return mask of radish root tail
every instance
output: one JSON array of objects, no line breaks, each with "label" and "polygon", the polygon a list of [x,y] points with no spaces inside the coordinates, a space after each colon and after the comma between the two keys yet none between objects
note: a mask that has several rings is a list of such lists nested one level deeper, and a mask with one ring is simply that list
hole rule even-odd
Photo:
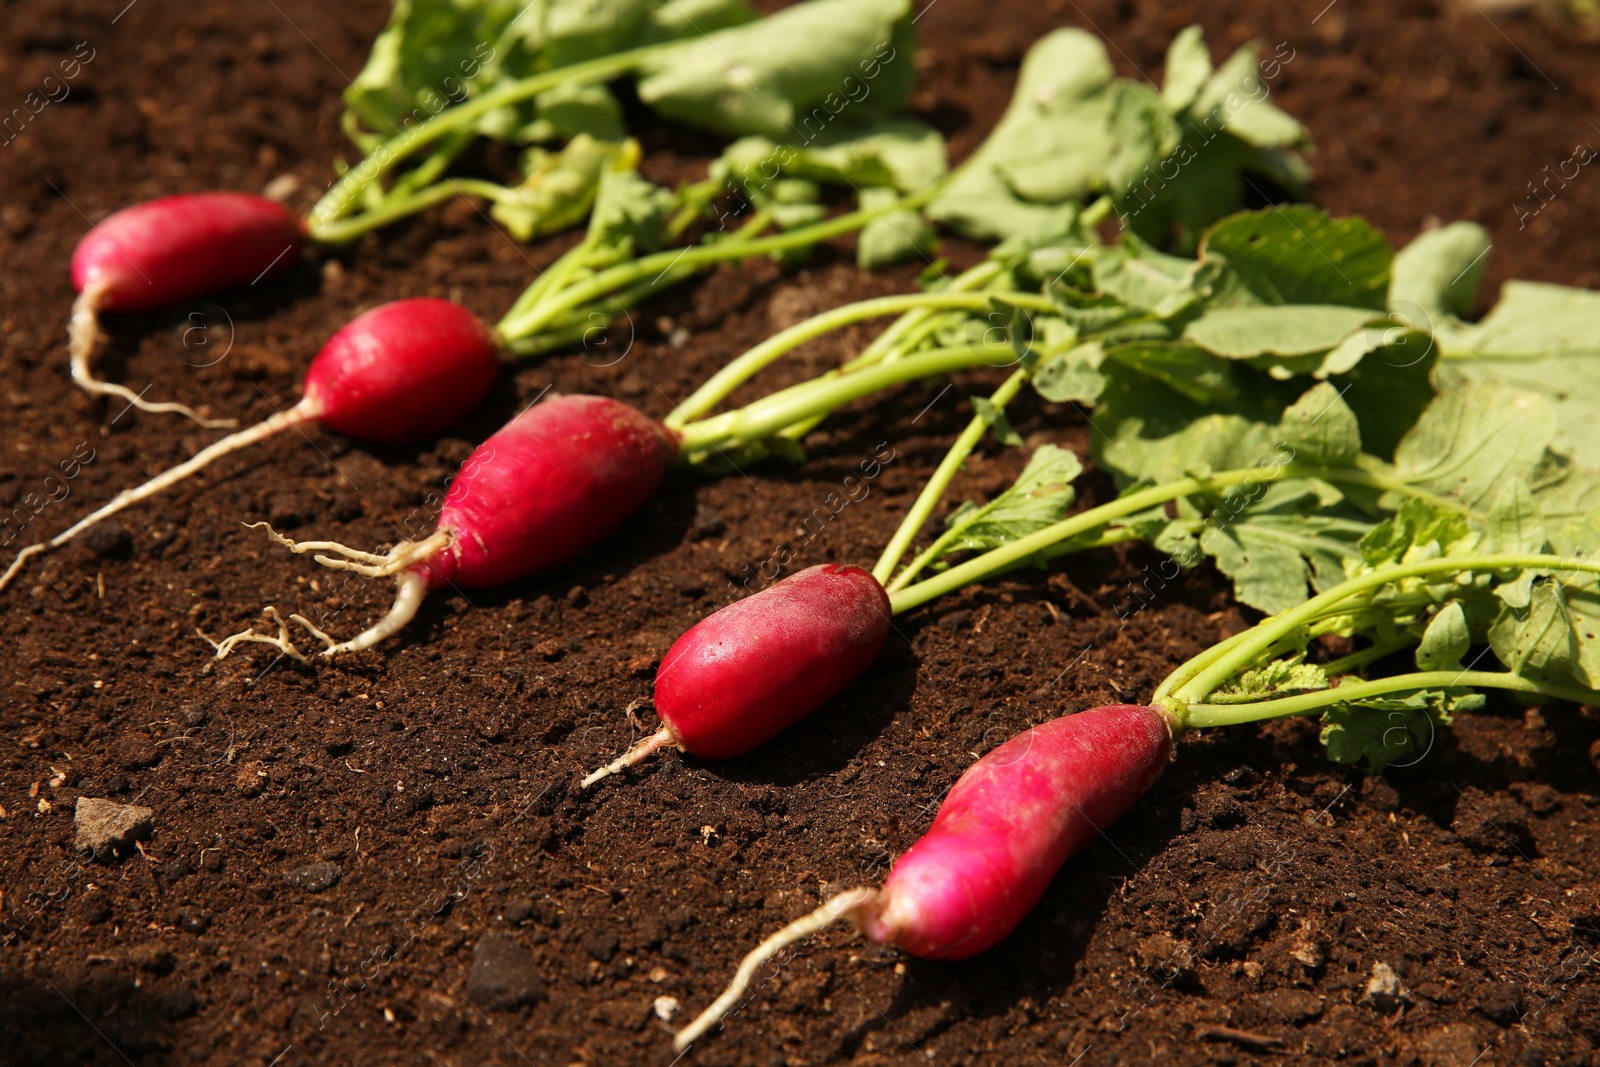
[{"label": "radish root tail", "polygon": [[85,530],[137,503],[154,496],[219,459],[293,427],[317,419],[321,413],[320,405],[308,397],[288,410],[276,413],[260,423],[226,436],[198,452],[188,460],[175,466],[134,488],[122,491],[110,501],[60,534],[45,542],[23,549],[0,579],[0,591],[6,587],[29,557],[44,551],[59,548]]},{"label": "radish root tail", "polygon": [[[340,643],[332,643],[320,654],[326,659],[343,653],[361,651],[374,646],[399,631],[416,616],[427,590],[427,580],[416,571],[407,570],[398,576],[395,599],[388,613],[370,628],[350,640]],[[318,632],[325,641],[330,639]]]},{"label": "radish root tail", "polygon": [[237,419],[209,419],[188,406],[173,402],[152,402],[144,400],[141,394],[121,385],[94,378],[90,361],[99,339],[98,314],[102,291],[95,287],[89,287],[74,300],[69,323],[69,356],[72,380],[82,389],[94,396],[115,396],[146,412],[181,414],[206,429],[225,429],[237,426]]},{"label": "radish root tail", "polygon": [[637,765],[661,749],[667,747],[677,747],[677,742],[668,728],[664,728],[634,744],[622,756],[589,774],[580,784],[580,788],[585,790],[607,777],[619,773],[625,769]]},{"label": "radish root tail", "polygon": [[452,531],[440,529],[421,541],[402,541],[386,554],[366,552],[332,541],[309,541],[297,542],[275,531],[267,522],[244,524],[251,529],[264,529],[271,540],[296,554],[332,552],[345,558],[340,559],[325,555],[314,555],[316,562],[331,569],[351,571],[366,577],[382,577],[404,571],[448,547],[453,541]]},{"label": "radish root tail", "polygon": [[46,546],[43,542],[27,546],[19,551],[15,559],[0,578],[0,590],[4,589],[22,569],[28,559],[46,551]]},{"label": "radish root tail", "polygon": [[878,896],[877,889],[856,888],[834,896],[813,912],[792,922],[764,940],[743,959],[729,985],[715,1001],[674,1037],[674,1050],[681,1053],[736,1009],[762,965],[792,944],[811,937],[842,919],[851,919],[871,906]]},{"label": "radish root tail", "polygon": [[[307,658],[293,643],[288,626],[275,607],[267,606],[263,612],[278,626],[278,634],[274,636],[261,634],[248,630],[229,636],[220,642],[212,639],[202,631],[196,630],[198,635],[212,645],[216,653],[216,659],[226,658],[239,644],[246,643],[266,644],[301,663],[309,662]],[[305,621],[299,616],[291,616],[298,622]]]},{"label": "radish root tail", "polygon": [[[388,613],[374,625],[348,641],[340,642],[301,614],[291,614],[290,620],[302,627],[326,646],[319,655],[325,658],[372,647],[400,630],[414,618],[427,591],[427,580],[415,571],[406,571],[398,577],[396,597]],[[280,628],[277,636],[263,635],[250,630],[235,634],[218,642],[200,633],[215,649],[217,659],[225,658],[241,643],[267,644],[303,663],[309,662],[308,657],[299,651],[290,637],[288,626],[275,608],[269,606],[264,610]]]},{"label": "radish root tail", "polygon": [[[397,632],[414,618],[427,591],[426,578],[415,572],[407,571],[398,578],[396,598],[390,610],[379,622],[349,641],[340,642],[301,614],[291,614],[290,620],[302,627],[326,646],[320,655],[325,658],[369,648]],[[196,631],[216,649],[216,659],[226,658],[241,643],[266,644],[303,663],[310,662],[307,656],[298,649],[291,638],[288,625],[274,607],[268,606],[264,612],[278,625],[279,633],[275,636],[265,635],[249,630],[233,635],[218,643],[199,631]]]}]

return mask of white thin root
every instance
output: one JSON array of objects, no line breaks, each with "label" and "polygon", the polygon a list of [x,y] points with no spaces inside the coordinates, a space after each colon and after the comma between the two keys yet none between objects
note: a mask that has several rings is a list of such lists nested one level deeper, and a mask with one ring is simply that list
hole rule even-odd
[{"label": "white thin root", "polygon": [[714,1027],[737,1006],[761,966],[791,944],[809,938],[841,919],[852,918],[872,904],[879,893],[875,889],[863,887],[850,890],[833,897],[813,912],[792,922],[764,940],[744,958],[727,988],[712,1004],[674,1036],[674,1050],[680,1053]]},{"label": "white thin root", "polygon": [[0,579],[0,590],[4,589],[28,558],[41,552],[58,548],[89,528],[133,505],[157,494],[221,458],[297,425],[317,419],[321,414],[321,406],[305,397],[292,408],[277,413],[262,422],[224,437],[198,452],[188,460],[169,469],[134,488],[122,491],[109,502],[49,541],[23,549]]},{"label": "white thin root", "polygon": [[438,530],[421,541],[402,541],[385,554],[362,551],[333,541],[295,541],[277,532],[266,522],[244,524],[251,529],[265,529],[270,539],[296,554],[334,552],[346,558],[338,559],[323,555],[314,555],[315,562],[331,569],[351,571],[366,577],[383,577],[400,572],[448,547],[454,539],[450,530]]},{"label": "white thin root", "polygon": [[152,402],[144,400],[141,394],[121,385],[94,378],[90,361],[99,339],[98,313],[102,290],[90,286],[74,300],[69,325],[69,356],[72,380],[84,391],[97,396],[115,396],[148,413],[179,413],[207,429],[223,429],[237,427],[237,419],[208,419],[188,406],[173,402]]},{"label": "white thin root", "polygon": [[[309,662],[308,658],[296,648],[290,637],[289,627],[274,606],[267,606],[263,612],[277,624],[278,636],[264,635],[248,630],[229,636],[219,642],[212,639],[202,631],[196,630],[197,634],[213,646],[216,652],[216,660],[226,658],[239,644],[246,643],[266,644],[301,663]],[[302,621],[299,616],[292,616],[298,621]]]},{"label": "white thin root", "polygon": [[388,613],[370,628],[348,641],[330,645],[320,654],[326,658],[348,652],[361,651],[374,646],[399,631],[416,616],[427,590],[427,580],[416,571],[408,570],[398,575],[395,599]]},{"label": "white thin root", "polygon": [[45,551],[47,547],[45,543],[37,543],[27,546],[19,551],[15,559],[0,578],[0,590],[4,589],[22,569],[28,559]]},{"label": "white thin root", "polygon": [[[414,618],[427,591],[427,580],[416,571],[406,571],[398,576],[395,599],[388,613],[371,627],[349,640],[340,642],[301,614],[292,614],[289,619],[302,627],[326,646],[320,655],[325,658],[372,647],[400,630]],[[218,659],[226,657],[241,643],[267,644],[303,663],[310,661],[294,644],[289,635],[289,628],[275,608],[269,606],[264,610],[278,625],[279,633],[276,637],[245,631],[218,642],[200,633],[216,650]]]},{"label": "white thin root", "polygon": [[583,779],[580,785],[580,789],[587,789],[605,778],[642,762],[661,749],[667,747],[677,747],[678,743],[668,728],[663,727],[658,732],[643,739],[632,746],[619,758],[593,772]]}]

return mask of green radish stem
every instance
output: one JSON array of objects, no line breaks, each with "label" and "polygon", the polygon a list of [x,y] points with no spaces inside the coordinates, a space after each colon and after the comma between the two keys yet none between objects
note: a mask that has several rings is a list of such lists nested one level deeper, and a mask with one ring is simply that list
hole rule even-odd
[{"label": "green radish stem", "polygon": [[[857,356],[840,367],[825,374],[825,378],[837,377],[880,362],[891,362],[913,351],[942,325],[956,317],[954,312],[936,308],[918,308],[905,313],[878,336]],[[987,286],[1004,269],[998,261],[988,260],[957,276],[943,292],[948,294],[969,292]],[[783,429],[781,436],[797,442],[813,431],[827,417],[820,414]]]},{"label": "green radish stem", "polygon": [[681,431],[681,456],[762,440],[795,423],[830,412],[850,402],[896,384],[984,366],[1008,366],[1018,361],[1015,351],[1008,343],[989,345],[963,345],[920,352],[892,364],[881,364],[838,379],[824,377],[778,392],[738,410],[686,425]]},{"label": "green radish stem", "polygon": [[[712,409],[742,384],[789,352],[811,340],[849,324],[912,310],[937,309],[981,310],[987,306],[989,298],[981,293],[932,292],[894,295],[868,299],[823,312],[778,333],[743,354],[716,373],[662,421],[675,431]],[[1039,311],[1054,312],[1054,303],[1045,297],[1020,294],[1008,299]]]},{"label": "green radish stem", "polygon": [[1200,703],[1214,690],[1258,658],[1266,649],[1329,609],[1360,594],[1398,580],[1444,574],[1519,569],[1566,569],[1600,574],[1600,561],[1581,560],[1542,554],[1497,554],[1478,557],[1447,557],[1385,567],[1348,580],[1286,612],[1271,617],[1245,633],[1244,639],[1217,646],[1188,662],[1158,687],[1152,703],[1162,703],[1181,715],[1183,706]]},{"label": "green radish stem", "polygon": [[[308,219],[308,231],[312,239],[329,244],[343,241],[375,227],[340,228],[335,225],[380,176],[398,163],[437,141],[466,131],[490,111],[528,100],[553,87],[603,82],[629,72],[671,45],[654,45],[609,55],[540,73],[507,84],[444,111],[404,131],[376,146],[361,163],[349,168],[313,208]],[[425,204],[411,209],[421,210]]]},{"label": "green radish stem", "polygon": [[[684,267],[681,263],[575,310],[584,315],[581,321],[564,325],[547,324],[536,332],[513,337],[502,334],[503,350],[519,356],[542,354],[581,341],[593,331],[606,328],[615,317],[655,292],[693,275],[699,268],[695,266]],[[525,316],[561,291],[572,276],[589,268],[584,260],[594,252],[593,242],[587,239],[563,255],[520,295],[501,322]],[[770,222],[770,214],[758,210],[746,224],[734,232],[730,240],[737,241],[752,237]]]},{"label": "green radish stem", "polygon": [[1358,485],[1403,493],[1454,510],[1462,510],[1459,504],[1379,473],[1353,468],[1285,464],[1218,472],[1206,478],[1189,477],[1129,493],[1108,503],[1083,511],[912,585],[891,591],[891,603],[896,615],[965,586],[989,578],[1039,552],[1127,516],[1182,497],[1210,493],[1244,484],[1273,482],[1296,477],[1318,478],[1331,482]]},{"label": "green radish stem", "polygon": [[1507,672],[1455,670],[1408,673],[1374,680],[1351,680],[1329,689],[1243,704],[1201,703],[1185,705],[1178,713],[1183,726],[1198,728],[1242,724],[1316,713],[1331,705],[1392,693],[1423,689],[1460,687],[1493,688],[1552,697],[1592,706],[1600,704],[1600,691],[1528,678]]},{"label": "green radish stem", "polygon": [[[990,423],[981,414],[974,417],[956,440],[926,484],[888,543],[873,569],[872,574],[891,594],[897,586],[888,580],[917,533],[935,510],[952,480],[970,453],[989,429]],[[989,398],[995,410],[1002,410],[1014,397],[1029,377],[1028,369],[1018,369]],[[941,547],[945,541],[941,538],[934,547]],[[916,563],[907,572],[915,574]]]},{"label": "green radish stem", "polygon": [[[869,365],[887,356],[902,344],[913,331],[935,317],[934,309],[919,309],[905,315],[876,338],[846,369],[854,369],[854,365]],[[1003,264],[991,259],[979,264],[957,276],[943,292],[948,293],[971,292],[982,288],[1003,272]]]},{"label": "green radish stem", "polygon": [[375,206],[352,218],[332,221],[314,229],[311,236],[323,244],[342,244],[461,195],[474,195],[494,200],[505,200],[515,195],[513,191],[495,183],[479,179],[451,178],[412,192],[392,193]]},{"label": "green radish stem", "polygon": [[555,320],[589,302],[662,275],[677,268],[694,269],[718,263],[810,247],[822,241],[858,230],[884,213],[920,208],[944,186],[940,183],[883,208],[863,209],[782,233],[758,238],[739,238],[659,252],[606,269],[563,290],[559,294],[530,307],[512,310],[497,326],[501,334],[511,341],[537,333]]}]

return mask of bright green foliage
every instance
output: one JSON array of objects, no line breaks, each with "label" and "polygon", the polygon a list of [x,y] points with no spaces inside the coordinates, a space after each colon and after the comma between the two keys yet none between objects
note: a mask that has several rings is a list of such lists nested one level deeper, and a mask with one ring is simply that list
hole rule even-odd
[{"label": "bright green foliage", "polygon": [[1017,539],[1059,521],[1075,501],[1075,493],[1072,484],[1082,471],[1081,463],[1071,451],[1052,445],[1044,445],[1036,450],[1023,472],[1013,485],[986,506],[967,501],[948,518],[946,532],[939,541],[945,554],[987,550]]}]

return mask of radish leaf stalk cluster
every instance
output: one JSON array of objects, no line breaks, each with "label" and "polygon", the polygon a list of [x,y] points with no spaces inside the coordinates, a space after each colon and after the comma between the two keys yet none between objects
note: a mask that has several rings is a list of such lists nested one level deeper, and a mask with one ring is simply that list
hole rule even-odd
[{"label": "radish leaf stalk cluster", "polygon": [[[1185,662],[1157,687],[1148,706],[1099,707],[1034,727],[986,754],[956,782],[927,833],[896,862],[882,888],[848,890],[766,940],[745,959],[725,993],[674,1038],[680,1051],[709,1032],[738,1002],[764,959],[844,918],[868,938],[929,959],[961,959],[990,947],[1015,929],[1071,854],[1125,812],[1149,789],[1184,731],[1295,716],[1320,717],[1322,741],[1335,761],[1365,760],[1374,768],[1415,761],[1454,714],[1482,706],[1484,689],[1593,704],[1600,700],[1600,652],[1592,606],[1600,595],[1600,555],[1595,554],[1596,528],[1589,520],[1568,521],[1552,532],[1547,521],[1563,504],[1548,512],[1523,480],[1506,479],[1486,516],[1414,495],[1362,535],[1340,581]],[[1318,641],[1329,634],[1357,640],[1359,650],[1333,659]],[[1503,670],[1462,663],[1471,649],[1487,645]],[[1409,652],[1416,670],[1362,674]]]}]

